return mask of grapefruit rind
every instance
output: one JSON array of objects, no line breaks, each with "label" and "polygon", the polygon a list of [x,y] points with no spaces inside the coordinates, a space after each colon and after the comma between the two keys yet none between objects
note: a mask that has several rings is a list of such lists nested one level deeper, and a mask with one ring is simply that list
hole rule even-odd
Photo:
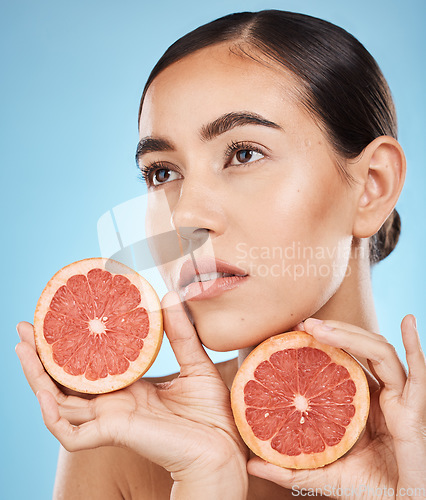
[{"label": "grapefruit rind", "polygon": [[[303,469],[312,469],[321,467],[336,460],[342,456],[355,444],[363,430],[369,413],[370,397],[368,382],[362,367],[351,355],[340,349],[320,343],[312,336],[304,332],[296,331],[282,334],[269,338],[253,350],[244,361],[235,376],[231,390],[231,404],[235,422],[242,438],[248,447],[258,456],[271,463],[284,468]],[[247,382],[254,379],[254,371],[261,362],[267,360],[274,353],[280,350],[304,347],[311,347],[320,349],[331,357],[334,363],[343,365],[349,372],[350,376],[356,385],[356,392],[352,404],[356,407],[356,412],[346,429],[345,435],[337,445],[330,447],[319,453],[302,454],[294,456],[283,455],[270,446],[270,440],[263,441],[256,437],[246,419],[245,411],[248,406],[244,400],[244,389]]]},{"label": "grapefruit rind", "polygon": [[[163,322],[160,301],[155,291],[147,281],[132,269],[117,261],[103,258],[88,258],[71,264],[61,269],[51,278],[41,294],[36,307],[34,318],[34,331],[36,348],[42,364],[51,377],[62,385],[81,393],[96,394],[111,392],[128,386],[148,371],[157,356],[161,346],[163,335]],[[144,344],[137,359],[131,363],[129,367],[122,375],[108,375],[104,378],[93,381],[89,380],[84,375],[72,375],[65,372],[53,359],[53,348],[45,339],[43,329],[45,316],[48,310],[52,299],[56,292],[61,286],[66,284],[69,278],[77,274],[86,274],[94,268],[99,268],[114,274],[119,274],[126,277],[129,281],[137,287],[141,294],[142,299],[140,305],[147,310],[149,318],[149,330],[147,335],[144,339]]]}]

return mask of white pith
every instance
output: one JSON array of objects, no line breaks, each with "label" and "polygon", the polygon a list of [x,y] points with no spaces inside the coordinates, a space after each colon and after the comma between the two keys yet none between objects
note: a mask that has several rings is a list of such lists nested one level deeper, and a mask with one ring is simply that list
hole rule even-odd
[{"label": "white pith", "polygon": [[309,404],[307,399],[303,396],[299,394],[297,394],[294,399],[294,405],[296,408],[298,410],[305,413],[308,408]]},{"label": "white pith", "polygon": [[97,318],[94,319],[89,321],[89,327],[90,331],[94,334],[99,334],[104,333],[106,329],[105,325],[102,320],[101,320]]}]

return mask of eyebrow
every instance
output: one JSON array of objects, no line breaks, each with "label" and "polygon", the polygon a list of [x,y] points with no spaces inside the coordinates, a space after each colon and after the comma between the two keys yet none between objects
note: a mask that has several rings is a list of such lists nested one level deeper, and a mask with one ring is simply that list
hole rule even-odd
[{"label": "eyebrow", "polygon": [[[222,134],[236,127],[248,125],[258,125],[282,130],[281,126],[267,119],[256,113],[243,111],[245,112],[231,112],[222,115],[210,123],[201,127],[200,132],[200,136],[203,141],[209,141]],[[173,143],[163,138],[148,137],[141,138],[137,146],[136,155],[136,164],[142,155],[153,152],[171,151],[175,151],[176,149]]]},{"label": "eyebrow", "polygon": [[281,129],[282,127],[256,113],[248,112],[230,112],[232,113],[227,113],[221,116],[212,122],[202,127],[200,131],[201,140],[207,141],[211,140],[220,135],[238,126],[251,125],[259,125],[277,129]]},{"label": "eyebrow", "polygon": [[146,137],[141,139],[138,143],[135,157],[137,162],[142,155],[152,152],[171,151],[175,150],[174,144],[169,141],[165,139],[161,138]]}]

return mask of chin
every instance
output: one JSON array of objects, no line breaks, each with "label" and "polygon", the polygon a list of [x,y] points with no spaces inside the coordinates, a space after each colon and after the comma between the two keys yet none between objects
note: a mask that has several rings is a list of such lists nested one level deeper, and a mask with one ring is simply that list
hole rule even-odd
[{"label": "chin", "polygon": [[201,315],[193,314],[194,324],[198,335],[204,346],[213,351],[224,352],[242,349],[256,346],[271,336],[293,330],[294,325],[303,319],[295,322],[292,318],[287,319],[282,317],[276,319],[275,321],[262,314],[245,313],[239,310],[238,314],[223,311],[216,311],[216,314],[205,314]]}]

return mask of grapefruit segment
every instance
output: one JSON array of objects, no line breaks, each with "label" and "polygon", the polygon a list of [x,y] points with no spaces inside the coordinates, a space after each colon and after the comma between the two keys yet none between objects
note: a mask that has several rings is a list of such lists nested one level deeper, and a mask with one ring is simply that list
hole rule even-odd
[{"label": "grapefruit segment", "polygon": [[53,276],[44,289],[37,304],[34,320],[35,341],[38,354],[46,370],[57,382],[78,392],[98,394],[113,391],[129,385],[149,369],[160,349],[163,333],[162,317],[159,298],[154,290],[145,279],[123,264],[109,259],[93,258],[76,262],[65,267]]},{"label": "grapefruit segment", "polygon": [[252,451],[265,460],[281,467],[300,469],[309,469],[323,466],[338,459],[354,445],[364,428],[369,410],[369,388],[363,369],[354,358],[342,350],[322,344],[305,332],[289,332],[268,339],[251,352],[238,370],[231,389],[231,402],[236,424],[243,439]]}]

